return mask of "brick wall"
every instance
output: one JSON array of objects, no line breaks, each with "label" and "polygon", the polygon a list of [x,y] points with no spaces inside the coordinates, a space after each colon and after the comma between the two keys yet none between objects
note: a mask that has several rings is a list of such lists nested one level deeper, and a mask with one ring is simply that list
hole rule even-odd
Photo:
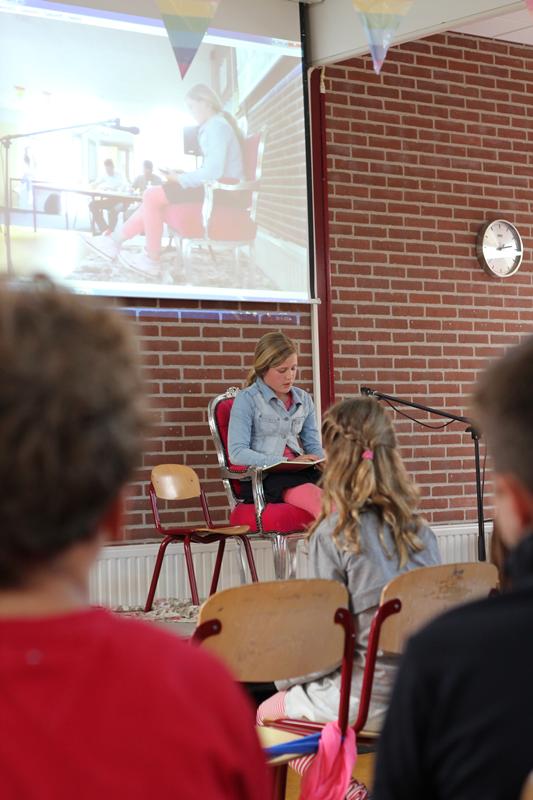
[{"label": "brick wall", "polygon": [[[375,76],[368,57],[326,68],[327,135],[336,390],[338,397],[349,395],[365,385],[464,415],[473,381],[485,362],[533,328],[533,277],[531,266],[533,191],[533,48],[450,33],[394,48],[386,60],[381,77]],[[422,490],[423,506],[433,521],[456,521],[476,518],[472,441],[459,424],[433,433],[395,416],[403,452]],[[478,265],[475,254],[476,235],[483,222],[501,216],[518,225],[527,252],[519,274],[505,281],[490,279]]]},{"label": "brick wall", "polygon": [[307,247],[307,220],[306,165],[304,142],[304,118],[302,82],[301,71],[292,66],[294,59],[287,59],[285,75],[276,74],[270,82],[266,79],[265,94],[246,110],[250,131],[266,130],[266,136],[261,184],[258,200],[257,222],[262,228],[275,236]]},{"label": "brick wall", "polygon": [[[336,391],[338,398],[356,393],[363,384],[459,413],[467,412],[466,399],[476,375],[488,359],[533,328],[533,280],[531,268],[533,181],[533,49],[449,33],[393,49],[379,78],[374,75],[368,57],[326,68],[328,165]],[[226,507],[207,424],[206,407],[211,396],[244,379],[256,339],[268,330],[281,328],[301,342],[302,386],[311,390],[310,324],[308,308],[243,304],[132,301],[127,305],[139,333],[154,421],[142,465],[132,486],[126,537],[150,535],[151,518],[145,491],[151,465],[160,462],[181,460],[198,469],[220,520]],[[394,415],[403,453],[421,488],[424,508],[432,521],[458,521],[476,518],[472,441],[457,424],[432,433]],[[520,273],[507,281],[494,281],[478,267],[474,250],[477,231],[486,220],[502,216],[518,224],[527,252]]]},{"label": "brick wall", "polygon": [[[139,340],[150,410],[151,426],[147,438],[142,463],[130,487],[125,535],[127,539],[143,538],[152,535],[153,527],[147,492],[150,469],[158,463],[180,462],[196,468],[209,496],[209,501],[215,520],[226,521],[228,508],[207,423],[207,405],[210,399],[232,385],[241,386],[251,365],[255,343],[259,337],[268,331],[282,329],[299,343],[300,383],[307,391],[312,389],[310,316],[308,306],[275,307],[239,304],[136,300],[127,302],[122,308],[132,320]],[[190,520],[201,519],[190,511],[183,517]]]}]

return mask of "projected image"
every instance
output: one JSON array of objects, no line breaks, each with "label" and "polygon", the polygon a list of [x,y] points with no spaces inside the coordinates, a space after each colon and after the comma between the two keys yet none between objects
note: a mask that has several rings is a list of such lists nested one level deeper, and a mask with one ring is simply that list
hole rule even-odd
[{"label": "projected image", "polygon": [[307,192],[301,51],[296,41],[262,36],[254,32],[217,27],[230,0],[223,0],[184,79],[181,75],[162,20],[154,16],[136,17],[40,0],[18,3],[0,0],[0,131],[2,163],[0,270],[19,275],[42,271],[82,292],[131,296],[161,296],[295,301],[309,299]]}]

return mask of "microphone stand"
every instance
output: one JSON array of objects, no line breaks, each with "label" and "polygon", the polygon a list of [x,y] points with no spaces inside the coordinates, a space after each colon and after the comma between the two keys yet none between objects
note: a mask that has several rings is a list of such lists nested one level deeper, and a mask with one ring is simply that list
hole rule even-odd
[{"label": "microphone stand", "polygon": [[361,387],[361,393],[367,396],[372,396],[398,405],[402,405],[414,408],[455,421],[463,423],[468,426],[465,432],[470,433],[474,444],[475,467],[476,473],[477,515],[478,517],[478,561],[486,561],[485,532],[483,502],[481,478],[480,456],[479,445],[480,434],[467,417],[456,415],[437,409],[400,398],[388,395],[372,389],[368,387]]},{"label": "microphone stand", "polygon": [[5,177],[4,186],[4,233],[6,249],[6,262],[8,275],[13,275],[13,267],[11,249],[11,199],[9,169],[9,159],[11,142],[17,139],[36,136],[45,134],[54,133],[97,126],[102,125],[113,126],[117,127],[118,119],[109,119],[107,120],[99,121],[47,129],[29,132],[6,135],[0,138],[0,143],[4,150]]}]

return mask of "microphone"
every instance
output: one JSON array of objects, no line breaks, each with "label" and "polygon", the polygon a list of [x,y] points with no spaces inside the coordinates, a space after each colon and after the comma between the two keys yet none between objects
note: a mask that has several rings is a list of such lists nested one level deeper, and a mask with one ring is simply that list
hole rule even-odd
[{"label": "microphone", "polygon": [[370,388],[365,386],[362,386],[360,390],[361,394],[365,395],[366,396],[372,396],[376,394],[376,392]]},{"label": "microphone", "polygon": [[139,127],[133,126],[129,127],[127,126],[123,126],[120,124],[120,120],[121,119],[117,118],[107,123],[109,127],[111,127],[116,130],[120,130],[121,131],[130,133],[134,135],[139,135],[140,131]]}]

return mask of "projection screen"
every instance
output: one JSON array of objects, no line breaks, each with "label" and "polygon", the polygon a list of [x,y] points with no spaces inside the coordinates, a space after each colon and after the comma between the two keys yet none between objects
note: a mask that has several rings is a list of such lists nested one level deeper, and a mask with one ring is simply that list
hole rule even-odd
[{"label": "projection screen", "polygon": [[0,130],[2,165],[0,271],[22,276],[36,272],[46,273],[79,292],[107,295],[295,302],[311,300],[307,177],[302,64],[298,4],[281,0],[221,0],[191,66],[183,79],[158,6],[150,1],[94,0],[71,4],[37,0],[0,0]]}]

